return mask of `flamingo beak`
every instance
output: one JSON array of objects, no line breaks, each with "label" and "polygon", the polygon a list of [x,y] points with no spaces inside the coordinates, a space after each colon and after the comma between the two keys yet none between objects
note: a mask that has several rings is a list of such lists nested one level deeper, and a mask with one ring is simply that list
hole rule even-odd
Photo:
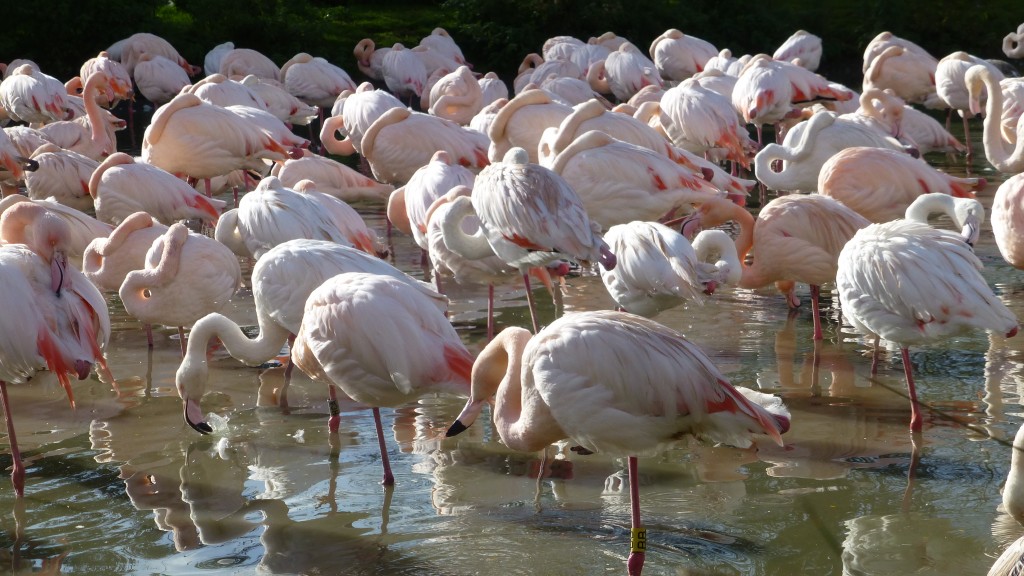
[{"label": "flamingo beak", "polygon": [[65,275],[65,271],[67,267],[67,258],[65,253],[61,250],[56,250],[51,260],[51,288],[57,297],[61,297],[61,291],[64,286]]},{"label": "flamingo beak", "polygon": [[201,434],[209,434],[213,432],[213,428],[203,419],[201,409],[198,402],[189,398],[184,401],[184,419],[189,426]]}]

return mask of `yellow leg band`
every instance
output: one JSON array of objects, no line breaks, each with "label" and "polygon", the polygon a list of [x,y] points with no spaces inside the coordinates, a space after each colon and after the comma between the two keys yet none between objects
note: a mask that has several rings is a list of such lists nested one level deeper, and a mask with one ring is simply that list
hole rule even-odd
[{"label": "yellow leg band", "polygon": [[631,528],[631,552],[636,553],[645,553],[647,544],[647,536],[645,528]]}]

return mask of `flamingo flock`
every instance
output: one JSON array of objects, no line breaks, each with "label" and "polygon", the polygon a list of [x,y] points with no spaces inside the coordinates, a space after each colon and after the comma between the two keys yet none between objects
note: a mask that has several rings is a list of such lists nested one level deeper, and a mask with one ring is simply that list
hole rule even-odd
[{"label": "flamingo flock", "polygon": [[[993,199],[989,228],[1006,263],[1024,270],[1024,124],[1020,124],[1024,85],[981,58],[957,52],[938,60],[920,46],[883,31],[864,50],[862,95],[819,74],[825,41],[801,29],[770,54],[739,56],[674,28],[655,38],[648,50],[611,32],[588,40],[557,36],[525,58],[514,83],[474,69],[449,33],[438,27],[416,44],[379,47],[368,37],[355,46],[357,79],[334,62],[303,52],[279,64],[254,49],[223,44],[211,49],[200,69],[155,34],[138,33],[98,53],[67,86],[28,61],[10,69],[0,85],[0,108],[14,124],[0,131],[0,211],[0,281],[14,313],[0,315],[0,389],[13,461],[12,482],[20,498],[26,483],[6,384],[23,385],[39,370],[53,371],[74,405],[70,375],[88,379],[94,367],[112,381],[104,359],[111,327],[105,292],[142,324],[177,327],[182,357],[175,379],[186,424],[202,434],[217,433],[200,408],[214,341],[244,364],[261,364],[287,347],[290,360],[278,402],[285,408],[292,366],[328,387],[329,432],[339,431],[338,392],[373,411],[385,486],[396,483],[379,411],[438,394],[467,399],[445,436],[464,433],[488,407],[496,435],[511,451],[536,452],[565,441],[577,458],[596,452],[626,457],[631,509],[629,574],[641,574],[648,540],[642,523],[637,456],[654,454],[688,437],[745,448],[765,441],[785,447],[786,434],[797,421],[781,399],[730,381],[697,342],[653,318],[667,309],[712,300],[720,290],[754,291],[774,284],[791,310],[801,307],[795,284],[810,285],[814,341],[835,337],[839,327],[827,326],[818,301],[835,288],[843,322],[865,336],[899,346],[910,405],[909,430],[918,439],[927,427],[908,348],[980,329],[1011,339],[1019,322],[984,276],[986,265],[972,252],[988,220],[977,195],[986,180],[949,176],[920,156],[932,150],[971,157],[969,117],[981,114],[985,160],[1007,176]],[[496,286],[507,277],[522,277],[531,329],[513,325],[489,334],[482,351],[468,349],[449,317],[460,284]],[[567,312],[544,326],[534,300],[530,276],[539,276],[558,302],[574,275],[599,276],[617,310]],[[422,281],[394,267],[385,243],[360,214],[386,210],[389,235],[411,234],[427,263]],[[156,108],[135,156],[115,149],[116,132],[127,124],[109,110],[138,93]],[[259,335],[250,339],[223,312],[244,284],[253,288]],[[941,110],[963,116],[963,143],[929,115]],[[1018,30],[1002,46],[1009,58],[1020,54]],[[358,156],[359,171],[330,156]],[[315,117],[323,150],[311,145]],[[231,187],[232,203],[212,196]],[[308,140],[292,130],[310,123]],[[747,198],[760,183],[761,202]]]}]

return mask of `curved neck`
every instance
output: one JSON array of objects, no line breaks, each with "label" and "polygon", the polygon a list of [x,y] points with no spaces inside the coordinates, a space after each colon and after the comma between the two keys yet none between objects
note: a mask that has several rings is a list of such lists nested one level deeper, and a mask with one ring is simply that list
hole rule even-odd
[{"label": "curved neck", "polygon": [[248,338],[236,323],[219,313],[211,313],[197,321],[190,332],[185,356],[176,373],[176,383],[180,391],[195,399],[201,398],[206,388],[208,369],[206,356],[209,342],[215,337],[221,341],[230,355],[248,365],[258,365],[274,357],[291,334],[287,329],[268,319],[257,308],[257,318],[259,325],[259,335],[254,339]]},{"label": "curved neck", "polygon": [[[985,117],[983,121],[983,143],[987,159],[999,172],[1012,173],[1019,172],[1024,169],[1024,139],[1019,134],[1015,144],[1011,150],[1009,141],[1004,140],[1000,127],[1003,103],[1003,96],[1000,85],[987,68],[981,65],[973,67],[969,70],[968,81],[969,86],[973,88],[972,84],[976,85],[977,81],[971,82],[970,77],[978,77],[987,89],[987,99],[985,107]],[[976,97],[975,91],[971,89],[971,100]]]},{"label": "curved neck", "polygon": [[480,232],[473,234],[467,234],[462,227],[463,222],[467,217],[475,215],[470,198],[463,196],[454,199],[450,204],[449,210],[443,214],[440,224],[445,245],[452,251],[468,260],[478,260],[494,255],[494,252],[484,235]]},{"label": "curved neck", "polygon": [[706,262],[716,254],[719,260],[713,264],[717,272],[722,277],[718,280],[731,285],[738,283],[741,278],[743,268],[737,254],[737,249],[735,243],[723,230],[704,230],[697,234],[692,243],[693,248],[699,262]]},{"label": "curved neck", "polygon": [[100,152],[100,156],[107,156],[114,151],[111,140],[106,129],[107,121],[97,100],[101,90],[107,81],[106,76],[100,73],[93,73],[86,82],[82,96],[87,118],[90,125],[91,140]]},{"label": "curved neck", "polygon": [[182,252],[185,243],[188,239],[188,230],[182,223],[176,223],[170,227],[166,233],[154,242],[154,247],[160,246],[162,251],[156,267],[132,271],[127,274],[119,290],[119,295],[127,308],[131,310],[133,315],[138,317],[147,316],[160,305],[153,302],[153,298],[147,296],[146,291],[164,286],[175,278],[178,272]]}]

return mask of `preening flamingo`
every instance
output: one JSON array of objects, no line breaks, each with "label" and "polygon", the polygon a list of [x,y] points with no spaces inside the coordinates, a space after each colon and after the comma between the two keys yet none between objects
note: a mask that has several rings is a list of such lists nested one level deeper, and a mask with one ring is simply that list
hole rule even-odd
[{"label": "preening flamingo", "polygon": [[835,281],[838,254],[857,230],[871,224],[868,220],[834,199],[819,195],[792,195],[775,198],[760,209],[756,219],[745,209],[723,199],[714,199],[698,206],[692,226],[699,224],[706,227],[717,226],[729,220],[737,221],[741,231],[735,242],[740,261],[744,261],[748,253],[753,252],[753,262],[748,266],[744,266],[738,287],[754,289],[763,287],[773,282],[785,296],[788,305],[794,309],[801,304],[795,293],[795,282],[804,282],[811,286],[812,315],[814,323],[814,340],[822,339],[818,297],[821,285]]},{"label": "preening flamingo", "polygon": [[73,115],[66,101],[67,94],[63,84],[51,76],[45,74],[32,64],[24,64],[8,71],[8,75],[0,83],[0,108],[4,109],[11,118],[31,124],[38,125],[61,120],[70,120]]},{"label": "preening flamingo", "polygon": [[450,35],[444,28],[437,27],[432,30],[430,34],[422,38],[418,45],[443,54],[461,65],[466,65],[471,68],[465,58],[461,49]]},{"label": "preening flamingo", "polygon": [[417,170],[403,187],[391,195],[388,205],[389,219],[398,210],[404,211],[405,215],[397,215],[397,220],[408,223],[408,230],[402,230],[412,235],[417,245],[425,252],[430,247],[426,236],[427,224],[427,214],[433,202],[457,185],[473,188],[475,174],[465,167],[453,163],[451,156],[447,152],[439,151],[434,154],[429,162]]},{"label": "preening flamingo", "polygon": [[222,74],[212,74],[179,91],[194,94],[204,101],[221,107],[240,106],[247,106],[263,110],[268,110],[268,105],[250,86],[229,78]]},{"label": "preening flamingo", "polygon": [[95,239],[108,236],[113,229],[111,225],[100,221],[84,212],[75,209],[52,200],[31,199],[21,194],[13,194],[0,200],[0,213],[4,212],[13,206],[22,203],[31,203],[39,205],[60,217],[68,226],[68,235],[66,253],[69,259],[77,266],[80,262],[88,244]]},{"label": "preening flamingo", "polygon": [[134,69],[134,77],[135,85],[141,95],[158,107],[168,102],[181,92],[183,88],[190,85],[191,81],[187,73],[176,63],[161,55],[149,53],[141,54]]},{"label": "preening flamingo", "polygon": [[[968,156],[972,155],[968,120],[977,113],[979,107],[971,105],[969,92],[966,83],[966,71],[973,66],[979,65],[989,68],[989,73],[997,82],[1002,80],[1004,76],[995,66],[982,59],[962,51],[958,51],[945,56],[939,61],[935,74],[935,81],[937,94],[944,107],[948,108],[947,127],[953,110],[957,111],[963,120],[964,138]],[[975,95],[979,101],[984,100],[985,92],[980,92]]]},{"label": "preening flamingo", "polygon": [[[252,275],[252,287],[259,333],[255,338],[250,338],[231,320],[219,313],[211,313],[199,319],[193,326],[189,336],[186,353],[176,373],[176,385],[183,404],[185,420],[193,429],[207,434],[213,430],[203,416],[200,401],[206,389],[208,372],[207,357],[208,343],[217,337],[231,356],[249,365],[258,365],[276,356],[286,342],[292,339],[299,330],[307,297],[318,287],[332,277],[347,272],[360,272],[389,276],[415,286],[426,286],[382,260],[348,246],[324,240],[295,239],[282,243],[269,250],[254,265]],[[329,429],[337,432],[339,421],[334,390],[331,386],[330,395],[332,402]],[[435,297],[429,301],[443,314],[447,309],[447,299]],[[285,373],[285,388],[289,383],[291,364]],[[286,405],[286,388],[280,392],[281,403]]]},{"label": "preening flamingo", "polygon": [[915,433],[921,432],[923,421],[917,399],[909,347],[947,337],[972,329],[984,329],[1011,337],[1019,331],[1016,316],[994,294],[981,274],[982,264],[971,248],[979,233],[983,212],[979,202],[963,224],[963,235],[939,229],[909,217],[917,204],[948,195],[924,195],[908,208],[908,218],[866,226],[854,235],[839,254],[836,281],[844,316],[858,332],[879,336],[898,345],[901,349],[911,406],[910,430]]},{"label": "preening flamingo", "polygon": [[1014,174],[1024,171],[1024,139],[1021,135],[1024,130],[1024,123],[1018,120],[1013,138],[1006,138],[1000,125],[1001,114],[1004,107],[1004,96],[995,76],[988,66],[977,65],[970,68],[964,75],[970,97],[970,105],[972,112],[977,113],[980,109],[979,99],[982,87],[987,90],[987,100],[985,104],[985,114],[983,124],[983,141],[986,157],[991,165],[1001,172]]},{"label": "preening flamingo", "polygon": [[125,127],[125,123],[100,107],[97,99],[107,99],[110,92],[109,76],[101,72],[96,72],[86,81],[83,99],[87,115],[71,120],[52,122],[40,128],[40,134],[51,142],[63,148],[78,152],[94,160],[99,161],[116,151],[116,138],[115,131]]},{"label": "preening flamingo", "polygon": [[[863,85],[863,91],[871,88],[888,89],[909,104],[920,104],[930,108],[941,108],[942,104],[937,94],[935,78],[938,60],[918,47],[918,51],[901,44],[886,44],[878,43],[876,47],[886,46],[869,60],[866,51]],[[866,50],[872,50],[871,44]]]},{"label": "preening flamingo", "polygon": [[498,100],[503,98],[507,100],[509,96],[508,86],[500,78],[495,72],[491,71],[485,74],[477,80],[481,90],[481,94],[482,108]]},{"label": "preening flamingo", "polygon": [[253,49],[245,48],[234,48],[224,54],[221,58],[218,72],[229,78],[243,78],[251,74],[258,77],[279,82],[282,80],[280,68],[267,56]]},{"label": "preening flamingo", "polygon": [[373,80],[380,81],[384,81],[383,68],[383,59],[387,53],[391,48],[387,47],[377,48],[375,42],[369,38],[364,38],[358,42],[353,51],[357,62],[357,66],[364,75]]},{"label": "preening flamingo", "polygon": [[228,41],[217,45],[210,49],[206,54],[204,58],[203,72],[208,76],[219,73],[221,60],[229,52],[235,48],[234,42]]},{"label": "preening flamingo", "polygon": [[206,103],[193,94],[180,94],[155,112],[151,124],[146,128],[142,146],[142,160],[174,174],[206,179],[225,174],[237,169],[263,169],[265,160],[282,161],[290,157],[290,152],[257,125],[224,108]]},{"label": "preening flamingo", "polygon": [[996,243],[1003,258],[1010,264],[1019,269],[1024,269],[1024,174],[1018,174],[1009,178],[1000,185],[992,201],[991,210],[991,224]]},{"label": "preening flamingo", "polygon": [[258,259],[271,248],[286,241],[300,238],[328,240],[376,253],[378,249],[375,234],[371,234],[360,217],[354,230],[351,215],[359,216],[351,207],[335,197],[313,190],[304,192],[284,186],[278,178],[272,176],[262,179],[254,190],[241,198],[238,208],[227,211],[220,217],[214,237],[237,254]]},{"label": "preening flamingo", "polygon": [[702,71],[707,61],[718,54],[718,50],[711,43],[699,38],[687,35],[676,29],[669,29],[654,40],[650,46],[649,53],[660,75],[663,80],[679,82],[685,80]]},{"label": "preening flamingo", "polygon": [[638,48],[630,42],[624,42],[603,60],[591,65],[586,77],[595,91],[605,94],[611,94],[620,102],[627,101],[642,88],[648,85],[663,86],[664,82],[655,63]]},{"label": "preening flamingo", "polygon": [[301,52],[294,56],[281,66],[281,76],[286,89],[305,103],[322,108],[330,108],[339,94],[345,90],[355,90],[357,85],[345,70],[321,57],[314,57],[307,53]]},{"label": "preening flamingo", "polygon": [[269,80],[261,79],[254,75],[248,75],[240,80],[241,84],[257,95],[266,105],[266,110],[285,123],[293,125],[309,125],[319,114],[319,109],[300,100],[283,88]]},{"label": "preening flamingo", "polygon": [[18,447],[13,421],[13,411],[7,394],[6,383],[23,384],[44,366],[54,373],[66,391],[73,408],[74,402],[68,373],[85,380],[95,364],[105,370],[104,350],[110,333],[110,323],[106,303],[102,295],[76,268],[68,265],[65,251],[69,231],[65,222],[40,206],[25,201],[6,211],[0,219],[0,280],[8,307],[0,317],[0,396],[3,404],[13,463],[12,482],[19,499],[24,493],[24,467]]},{"label": "preening flamingo", "polygon": [[821,168],[816,188],[819,194],[836,199],[872,222],[883,222],[899,218],[904,215],[908,206],[921,194],[940,192],[959,197],[974,198],[973,189],[984,185],[984,179],[955,177],[934,168],[925,161],[896,150],[868,147],[851,147],[840,151],[831,157]]},{"label": "preening flamingo", "polygon": [[417,287],[389,276],[363,273],[344,273],[329,279],[311,293],[305,304],[302,320],[291,354],[292,361],[313,379],[336,386],[352,399],[373,409],[384,474],[382,484],[389,485],[394,483],[381,425],[379,407],[400,405],[414,400],[427,393],[438,392],[467,396],[473,359],[452,324],[437,308],[433,301],[442,297],[429,288]]},{"label": "preening flamingo", "polygon": [[602,132],[590,131],[579,136],[551,161],[550,169],[564,179],[580,198],[590,220],[605,228],[635,220],[653,221],[672,216],[676,210],[707,198],[723,194],[704,178],[703,172],[695,172],[673,161],[664,155],[636,145],[617,140]]},{"label": "preening flamingo", "polygon": [[127,312],[145,324],[160,324],[178,327],[182,356],[186,350],[184,326],[189,326],[206,314],[223,309],[241,285],[241,269],[237,258],[228,248],[208,237],[190,232],[182,223],[176,222],[169,227],[165,233],[154,241],[146,255],[145,268],[127,273],[118,293]]},{"label": "preening flamingo", "polygon": [[457,123],[461,125],[468,125],[470,120],[483,108],[484,103],[481,85],[467,66],[462,66],[442,77],[431,87],[428,97],[428,105],[424,109],[437,116]]},{"label": "preening flamingo", "polygon": [[818,68],[823,51],[821,38],[804,30],[798,30],[783,42],[772,55],[773,59],[793,63],[813,72]]},{"label": "preening flamingo", "polygon": [[50,198],[62,204],[83,212],[93,210],[93,198],[88,192],[88,183],[92,173],[99,166],[99,162],[76,152],[62,149],[54,144],[49,143],[42,146],[33,153],[31,159],[38,164],[37,169],[26,173],[25,182],[28,198],[44,200]]},{"label": "preening flamingo", "polygon": [[[688,301],[703,303],[704,295],[713,293],[718,284],[737,284],[742,271],[733,240],[722,230],[706,230],[699,233],[692,243],[678,232],[662,224],[654,222],[634,221],[611,226],[603,236],[618,260],[615,269],[600,272],[602,280],[609,293],[623,311],[651,318],[663,311]],[[721,259],[716,262],[706,262],[710,255],[720,255]]]},{"label": "preening flamingo", "polygon": [[394,189],[392,185],[379,182],[333,159],[306,151],[302,158],[286,160],[282,163],[275,163],[270,174],[278,177],[284,186],[293,188],[300,181],[305,179],[314,181],[317,190],[349,203],[364,200],[386,200]]},{"label": "preening flamingo", "polygon": [[765,434],[781,445],[781,435],[789,429],[789,414],[780,399],[730,384],[708,357],[681,334],[651,320],[623,312],[597,311],[565,315],[532,337],[528,330],[509,326],[484,348],[473,364],[470,399],[447,433],[448,437],[461,433],[476,420],[486,402],[493,400],[493,424],[504,445],[516,451],[538,451],[561,439],[571,439],[582,453],[598,452],[628,456],[631,506],[632,548],[627,564],[630,574],[641,574],[647,533],[640,525],[637,455],[653,453],[688,435],[742,447],[752,445],[751,434]]},{"label": "preening flamingo", "polygon": [[573,112],[573,107],[556,102],[543,90],[526,90],[516,96],[499,109],[488,130],[490,140],[488,156],[492,162],[503,158],[511,148],[520,147],[527,151],[531,162],[539,162],[538,147],[545,129],[557,126]]},{"label": "preening flamingo", "polygon": [[720,152],[715,158],[731,160],[745,167],[749,166],[749,158],[757,150],[757,144],[750,139],[745,126],[741,124],[732,103],[728,98],[701,86],[698,80],[689,79],[665,91],[660,100],[659,111],[659,124],[673,144],[695,154],[705,154],[713,151]]},{"label": "preening flamingo", "polygon": [[382,182],[398,185],[405,184],[417,169],[428,163],[435,152],[442,150],[451,155],[453,162],[476,172],[488,165],[488,140],[486,136],[452,122],[426,113],[414,112],[405,108],[394,108],[384,113],[367,129],[362,138],[362,154],[367,160],[376,179]]},{"label": "preening flamingo", "polygon": [[[134,77],[135,68],[143,54],[151,54],[163,56],[175,63],[191,77],[201,73],[202,69],[188,63],[168,41],[156,35],[149,33],[141,32],[132,35],[120,42],[119,58],[130,76]],[[114,50],[108,48],[108,53],[113,54]]]},{"label": "preening flamingo", "polygon": [[590,220],[579,196],[563,178],[551,170],[529,162],[526,150],[514,147],[502,161],[493,164],[477,175],[472,196],[472,204],[480,220],[483,232],[496,255],[522,272],[535,333],[539,328],[529,284],[528,270],[564,257],[585,262],[600,261],[605,269],[615,268],[615,258],[599,235],[600,226]]},{"label": "preening flamingo", "polygon": [[97,218],[104,222],[115,225],[131,214],[140,211],[145,211],[161,222],[167,225],[179,220],[198,218],[208,225],[215,226],[226,203],[221,200],[209,198],[198,192],[184,181],[156,166],[139,161],[124,152],[116,152],[105,159],[93,172],[88,182],[88,190],[94,202]]},{"label": "preening flamingo", "polygon": [[112,102],[105,97],[97,100],[97,103],[110,107],[122,100],[127,100],[132,98],[134,94],[131,75],[119,60],[113,59],[106,51],[101,51],[96,57],[86,60],[80,68],[80,79],[84,86],[93,74],[102,73],[107,77],[114,98]]},{"label": "preening flamingo", "polygon": [[148,213],[141,211],[132,214],[125,218],[106,236],[94,239],[85,248],[82,264],[82,271],[89,280],[103,292],[117,293],[127,274],[132,271],[145,269],[146,255],[153,243],[166,232],[167,226],[161,223]]},{"label": "preening flamingo", "polygon": [[400,100],[409,104],[420,99],[427,80],[428,72],[423,62],[417,55],[400,43],[395,43],[385,55],[382,62],[382,73],[388,90]]},{"label": "preening flamingo", "polygon": [[[362,145],[363,136],[373,123],[386,112],[392,109],[405,107],[401,101],[387,91],[375,89],[372,84],[367,82],[360,85],[355,92],[346,98],[342,114],[325,119],[319,136],[326,150],[332,154],[349,155],[354,153],[363,154]],[[345,140],[339,140],[335,134],[340,130],[344,132]]]}]

